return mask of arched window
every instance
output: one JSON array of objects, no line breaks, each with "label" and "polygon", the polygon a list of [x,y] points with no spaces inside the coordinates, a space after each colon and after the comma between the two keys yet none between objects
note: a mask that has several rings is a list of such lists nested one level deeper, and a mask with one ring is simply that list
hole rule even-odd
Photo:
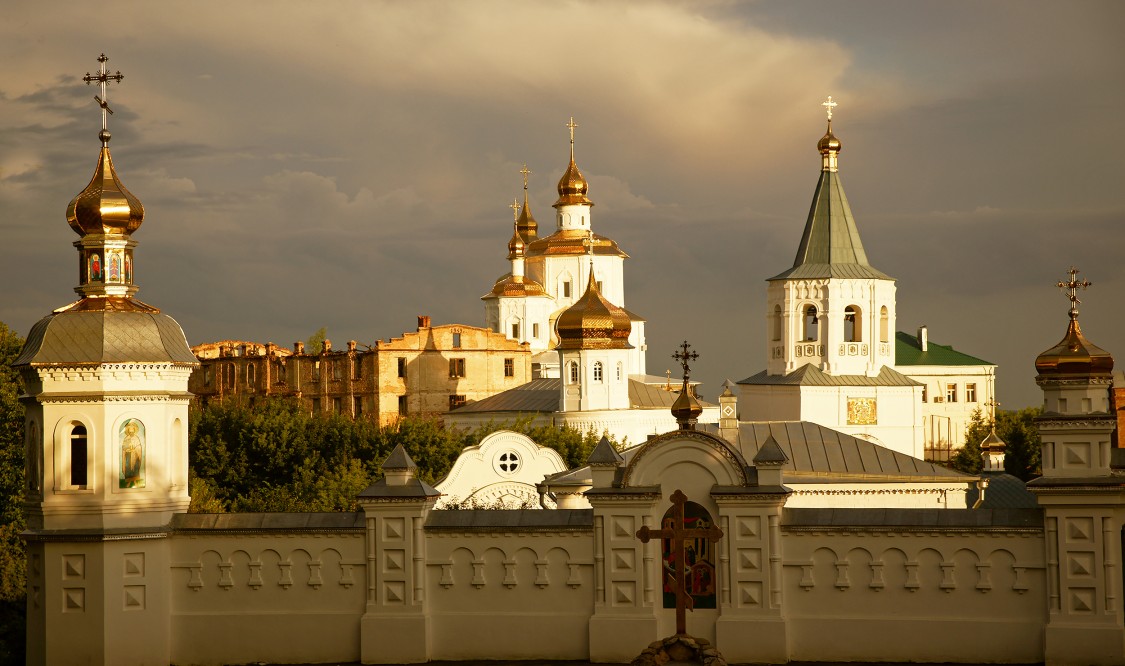
[{"label": "arched window", "polygon": [[775,305],[772,324],[773,331],[772,340],[775,341],[780,341],[782,338],[782,309],[780,305]]},{"label": "arched window", "polygon": [[255,382],[255,366],[252,364],[248,364],[246,367],[246,382],[248,386],[253,387]]},{"label": "arched window", "polygon": [[236,366],[232,363],[226,363],[224,366],[224,386],[229,389],[233,389],[235,384],[236,374]]},{"label": "arched window", "polygon": [[810,305],[805,310],[803,319],[804,325],[804,335],[803,337],[805,341],[817,341],[819,336],[818,333],[819,326],[818,317],[818,312],[815,306]]},{"label": "arched window", "polygon": [[603,380],[603,367],[602,362],[598,361],[593,364],[593,381],[601,383]]},{"label": "arched window", "polygon": [[78,488],[85,488],[88,484],[87,430],[85,426],[80,424],[74,424],[70,433],[70,486]]},{"label": "arched window", "polygon": [[844,342],[857,342],[861,340],[862,327],[860,310],[855,306],[849,306],[845,309],[844,318]]},{"label": "arched window", "polygon": [[572,360],[568,365],[569,383],[578,383],[579,379],[579,369],[577,363]]},{"label": "arched window", "polygon": [[880,312],[880,342],[884,343],[889,342],[889,314],[887,306],[882,306]]}]

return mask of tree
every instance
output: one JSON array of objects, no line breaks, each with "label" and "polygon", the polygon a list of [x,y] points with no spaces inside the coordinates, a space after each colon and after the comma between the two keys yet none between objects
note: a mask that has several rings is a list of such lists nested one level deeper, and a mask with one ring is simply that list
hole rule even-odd
[{"label": "tree", "polygon": [[327,338],[327,331],[326,327],[321,327],[307,339],[305,348],[307,353],[314,354],[319,353],[323,343]]},{"label": "tree", "polygon": [[25,624],[26,550],[20,535],[26,525],[22,509],[25,480],[24,410],[18,399],[21,392],[19,377],[10,365],[17,357],[23,345],[23,339],[0,321],[0,663],[23,663]]},{"label": "tree", "polygon": [[[1042,412],[1041,408],[1031,407],[1013,411],[1001,410],[996,411],[995,427],[997,435],[1005,444],[1005,471],[1025,481],[1029,480],[1041,474],[1041,441],[1035,420]],[[953,455],[949,467],[970,474],[978,474],[983,466],[980,444],[990,433],[992,424],[979,409],[974,412],[967,431],[965,445]]]}]

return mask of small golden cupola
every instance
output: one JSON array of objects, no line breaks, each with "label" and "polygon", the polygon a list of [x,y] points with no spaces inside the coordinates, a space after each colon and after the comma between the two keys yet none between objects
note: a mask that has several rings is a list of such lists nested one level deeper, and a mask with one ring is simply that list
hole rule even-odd
[{"label": "small golden cupola", "polygon": [[838,154],[841,149],[841,144],[838,138],[832,133],[832,109],[839,104],[834,102],[830,95],[822,105],[826,107],[827,111],[827,130],[825,135],[818,141],[817,148],[821,154],[823,159],[822,170],[834,172],[838,170]]},{"label": "small golden cupola", "polygon": [[1077,296],[1078,289],[1085,289],[1093,284],[1087,280],[1077,281],[1078,270],[1072,267],[1068,272],[1069,280],[1057,282],[1057,286],[1063,289],[1071,305],[1068,313],[1070,318],[1065,336],[1058,344],[1042,353],[1036,358],[1035,366],[1039,376],[1077,375],[1088,376],[1111,376],[1114,362],[1111,354],[1093,344],[1083,335],[1078,320],[1078,310],[1077,305],[1081,302]]},{"label": "small golden cupola", "polygon": [[67,205],[68,224],[82,237],[74,243],[80,254],[79,286],[75,290],[83,299],[71,307],[82,310],[157,310],[131,299],[137,290],[133,277],[133,252],[136,242],[130,236],[143,224],[144,208],[139,199],[127,190],[115,170],[108,145],[111,135],[107,126],[108,115],[113,113],[108,104],[108,83],[121,81],[124,77],[119,71],[111,75],[106,68],[107,57],[103,53],[98,59],[101,69],[93,75],[87,73],[83,80],[88,84],[98,82],[101,94],[94,97],[102,109],[102,128],[98,136],[102,143],[95,172],[89,184]]},{"label": "small golden cupola", "polygon": [[[513,225],[514,229],[513,235],[509,241],[508,246],[508,260],[522,259],[526,252],[527,243],[520,231],[519,218],[517,217],[514,221]],[[518,203],[513,199],[512,210],[518,210]]]},{"label": "small golden cupola", "polygon": [[590,349],[631,349],[629,338],[631,331],[631,322],[629,314],[623,309],[610,303],[600,294],[592,266],[584,295],[558,317],[556,328],[560,342],[557,348],[561,350]]},{"label": "small golden cupola", "polygon": [[588,183],[576,165],[574,154],[574,130],[577,126],[572,116],[567,125],[570,131],[570,160],[567,168],[558,184],[559,199],[552,205],[556,208],[568,205],[583,205],[592,206],[593,202],[588,199]]},{"label": "small golden cupola", "polygon": [[523,176],[523,199],[522,210],[519,211],[517,219],[517,230],[527,245],[538,239],[538,224],[530,210],[528,200],[528,177],[531,172],[524,163],[521,173]]},{"label": "small golden cupola", "polygon": [[683,373],[681,391],[671,407],[671,413],[676,420],[681,430],[694,430],[699,416],[703,413],[702,406],[694,395],[689,381],[690,369],[689,363],[699,358],[698,352],[690,351],[691,345],[685,340],[681,345],[679,350],[673,354],[672,358],[681,364]]}]

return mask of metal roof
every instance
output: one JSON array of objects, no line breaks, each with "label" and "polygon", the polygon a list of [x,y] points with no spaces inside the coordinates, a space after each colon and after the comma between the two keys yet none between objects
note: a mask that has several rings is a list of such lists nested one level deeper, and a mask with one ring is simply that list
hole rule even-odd
[{"label": "metal roof", "polygon": [[784,483],[797,482],[813,483],[851,480],[860,482],[905,481],[956,481],[974,478],[954,471],[834,430],[811,422],[793,421],[789,422],[744,422],[739,424],[737,445],[745,459],[752,460],[772,437],[788,459],[782,466]]},{"label": "metal roof", "polygon": [[[456,413],[509,412],[529,413],[536,412],[554,412],[561,411],[561,393],[562,381],[561,378],[537,379],[517,387],[452,410]],[[663,387],[651,386],[630,378],[627,383],[631,409],[670,409],[679,393],[666,391]],[[701,405],[708,406],[712,405],[701,401]]]},{"label": "metal roof", "polygon": [[893,279],[869,265],[852,213],[837,171],[823,170],[816,188],[798,251],[792,267],[769,280],[819,278],[858,278]]},{"label": "metal roof", "polygon": [[954,349],[950,346],[937,344],[931,341],[927,342],[927,351],[923,352],[919,341],[916,335],[900,331],[895,333],[895,364],[901,366],[955,366],[996,365],[990,362],[965,354]]},{"label": "metal roof", "polygon": [[12,365],[131,363],[171,363],[197,365],[198,362],[188,345],[182,329],[171,317],[158,313],[127,311],[65,311],[46,316],[34,325],[19,356]]},{"label": "metal roof", "polygon": [[748,385],[788,385],[811,386],[922,386],[922,384],[900,373],[888,366],[883,366],[877,376],[871,377],[864,375],[828,375],[812,364],[807,364],[790,373],[782,375],[770,375],[764,370],[736,383]]}]

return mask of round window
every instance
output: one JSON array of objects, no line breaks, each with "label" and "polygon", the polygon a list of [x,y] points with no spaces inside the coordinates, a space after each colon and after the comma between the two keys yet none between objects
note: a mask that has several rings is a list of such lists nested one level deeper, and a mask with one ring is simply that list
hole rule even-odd
[{"label": "round window", "polygon": [[514,474],[518,469],[521,463],[519,455],[513,451],[506,451],[499,454],[496,458],[494,463],[496,468],[501,474],[508,475]]}]

